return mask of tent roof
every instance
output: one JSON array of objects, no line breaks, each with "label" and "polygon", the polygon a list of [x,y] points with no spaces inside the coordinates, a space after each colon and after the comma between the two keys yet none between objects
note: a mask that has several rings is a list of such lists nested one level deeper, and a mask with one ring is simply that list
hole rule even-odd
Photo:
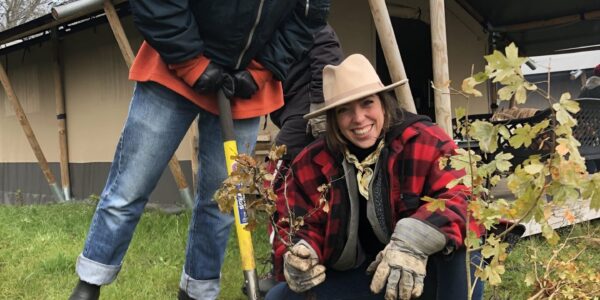
[{"label": "tent roof", "polygon": [[[586,50],[600,50],[600,0],[511,0],[493,1],[471,0],[455,0],[488,31],[492,33],[498,49],[511,42],[515,42],[524,55],[529,56],[545,55]],[[36,33],[36,29],[42,30],[51,28],[66,21],[54,21],[49,13],[48,14],[19,26],[0,32],[0,45]],[[127,0],[120,0],[115,2],[124,2]],[[583,49],[577,47],[588,47]]]},{"label": "tent roof", "polygon": [[588,50],[600,49],[600,0],[594,0],[512,0],[492,1],[470,0],[455,0],[485,28],[492,33],[496,32],[497,41],[500,47],[514,41],[526,56],[544,55],[577,51],[581,51],[580,46]]}]

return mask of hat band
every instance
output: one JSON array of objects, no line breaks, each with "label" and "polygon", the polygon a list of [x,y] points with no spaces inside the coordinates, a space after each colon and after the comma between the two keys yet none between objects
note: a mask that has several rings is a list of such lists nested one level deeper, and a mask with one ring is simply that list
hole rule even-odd
[{"label": "hat band", "polygon": [[365,92],[366,91],[373,90],[375,91],[383,87],[383,84],[380,82],[374,82],[369,84],[368,84],[352,89],[336,95],[327,101],[327,105],[332,104],[338,101],[339,100],[343,99],[355,94],[361,94]]}]

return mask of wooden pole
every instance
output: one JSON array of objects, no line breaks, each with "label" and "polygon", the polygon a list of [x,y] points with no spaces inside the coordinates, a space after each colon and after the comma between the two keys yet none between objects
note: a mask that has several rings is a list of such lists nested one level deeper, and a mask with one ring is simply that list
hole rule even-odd
[{"label": "wooden pole", "polygon": [[133,62],[135,56],[134,55],[117,13],[111,1],[112,0],[104,0],[104,10],[110,26],[116,39],[123,56],[123,57],[129,69]]},{"label": "wooden pole", "polygon": [[[389,71],[393,82],[396,82],[407,78],[398,45],[394,33],[385,0],[368,0],[376,28],[381,44]],[[398,99],[402,108],[409,112],[416,113],[416,110],[414,102],[410,89],[409,84],[404,84],[399,86],[395,90],[396,96]]]},{"label": "wooden pole", "polygon": [[55,96],[59,143],[60,161],[61,180],[64,196],[67,201],[71,200],[70,179],[69,165],[68,146],[67,134],[65,102],[61,72],[60,49],[58,36],[56,36],[54,42],[53,72],[54,76]]},{"label": "wooden pole", "polygon": [[0,80],[5,90],[8,99],[15,111],[16,115],[35,155],[41,168],[43,173],[55,196],[58,201],[64,201],[64,198],[56,183],[55,178],[48,165],[48,163],[38,142],[28,120],[11,84],[8,76],[3,66],[0,64]]},{"label": "wooden pole", "polygon": [[[112,30],[128,68],[130,68],[133,62],[135,56],[134,55],[131,47],[124,31],[119,18],[111,1],[112,0],[104,0],[104,10]],[[176,155],[174,154],[169,163],[169,167],[179,189],[181,196],[188,207],[193,207],[193,202],[189,188]]]},{"label": "wooden pole", "polygon": [[432,43],[433,79],[435,88],[434,93],[436,123],[452,137],[451,108],[450,96],[448,87],[449,79],[448,62],[445,15],[444,0],[430,0],[431,38]]}]

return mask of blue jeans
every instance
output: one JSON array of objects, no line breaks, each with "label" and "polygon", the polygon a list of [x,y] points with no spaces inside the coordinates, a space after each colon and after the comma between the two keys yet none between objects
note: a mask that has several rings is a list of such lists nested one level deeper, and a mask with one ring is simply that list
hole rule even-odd
[{"label": "blue jeans", "polygon": [[[364,299],[377,300],[384,299],[385,288],[378,294],[373,294],[370,290],[372,275],[367,275],[365,271],[368,264],[367,262],[358,268],[342,272],[330,270],[326,272],[326,281],[302,295],[291,291],[285,282],[280,283],[271,289],[266,296],[265,300],[278,300],[287,299],[301,300],[305,299],[307,293],[312,293],[313,299],[350,300]],[[466,251],[462,249],[449,256],[444,256],[439,254],[430,256],[428,261],[423,293],[418,299],[437,300],[460,300],[467,299],[467,285],[465,267],[465,259]],[[482,282],[478,280],[472,299],[477,300],[483,299],[484,286]],[[475,252],[472,256],[472,262],[478,264],[480,254]],[[473,279],[474,266],[471,271]]]},{"label": "blue jeans", "polygon": [[[98,285],[107,285],[116,278],[138,222],[151,193],[168,163],[195,117],[199,114],[198,188],[188,235],[185,265],[182,272],[180,287],[196,299],[215,299],[219,291],[220,271],[233,218],[232,214],[221,213],[216,202],[212,200],[213,194],[227,176],[219,121],[219,117],[205,111],[183,97],[156,83],[137,83],[129,109],[129,113],[118,144],[107,182],[93,217],[83,251],[77,261],[76,270],[81,280]],[[251,153],[255,145],[259,124],[259,117],[233,121],[239,153]]]}]

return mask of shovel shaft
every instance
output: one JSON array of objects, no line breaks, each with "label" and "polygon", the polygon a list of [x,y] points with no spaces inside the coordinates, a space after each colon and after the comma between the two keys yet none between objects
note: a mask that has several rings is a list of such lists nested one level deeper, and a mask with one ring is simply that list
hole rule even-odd
[{"label": "shovel shaft", "polygon": [[[235,224],[241,258],[241,262],[248,288],[248,298],[252,300],[257,299],[258,291],[258,285],[251,233],[244,228],[247,225],[246,202],[243,194],[239,193],[236,198],[234,209]],[[234,157],[238,154],[233,125],[230,102],[222,91],[218,90],[218,100],[221,130],[224,146],[224,151],[228,174],[231,174],[235,162]]]}]

